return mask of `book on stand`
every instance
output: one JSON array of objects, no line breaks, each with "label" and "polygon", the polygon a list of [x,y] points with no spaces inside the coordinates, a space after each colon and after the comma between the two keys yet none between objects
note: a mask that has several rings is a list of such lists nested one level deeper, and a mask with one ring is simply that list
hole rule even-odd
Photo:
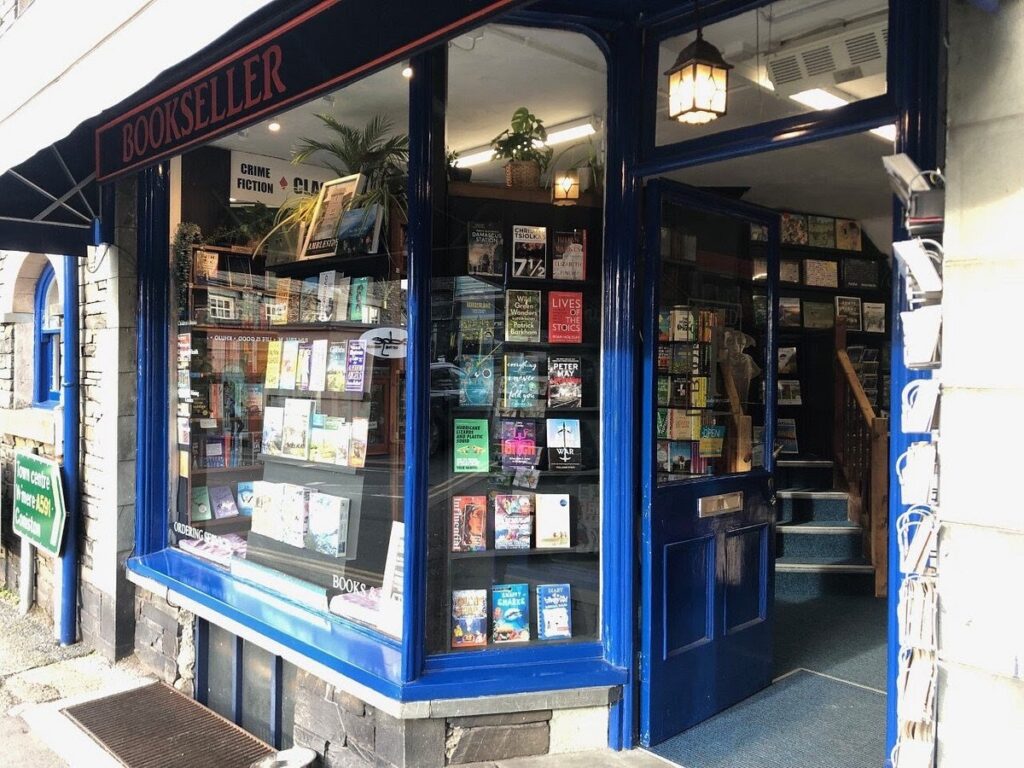
[{"label": "book on stand", "polygon": [[570,547],[571,532],[570,521],[570,494],[551,494],[541,493],[535,495],[536,515],[535,535],[537,548],[552,549],[566,549]]},{"label": "book on stand", "polygon": [[495,498],[495,515],[494,534],[496,550],[530,549],[533,529],[533,498],[531,494],[497,494]]},{"label": "book on stand", "polygon": [[453,590],[452,595],[452,631],[451,644],[453,648],[487,646],[487,589],[472,589],[470,590]]},{"label": "book on stand", "polygon": [[282,438],[282,454],[293,458],[308,459],[310,432],[314,404],[313,400],[301,398],[286,398],[284,408]]},{"label": "book on stand", "polygon": [[540,369],[545,357],[544,353],[518,353],[504,355],[504,386],[503,407],[513,409],[533,409],[543,406],[544,399]]},{"label": "book on stand", "polygon": [[464,473],[485,472],[489,471],[489,444],[488,423],[487,419],[455,419],[453,426],[454,430],[453,451],[453,472],[458,473]]},{"label": "book on stand", "polygon": [[328,349],[328,339],[317,339],[312,342],[310,368],[308,386],[309,391],[318,392],[323,392],[326,387],[326,380]]},{"label": "book on stand", "polygon": [[487,550],[487,496],[454,496],[452,502],[452,533],[451,552],[483,551]]},{"label": "book on stand", "polygon": [[310,380],[312,361],[312,341],[299,342],[295,372],[295,389],[301,391],[308,391],[310,387]]},{"label": "book on stand", "polygon": [[478,356],[463,356],[460,362],[460,367],[463,373],[460,383],[459,392],[459,404],[467,406],[489,406],[493,403],[494,391],[494,367],[493,358],[488,354]]},{"label": "book on stand", "polygon": [[274,339],[269,342],[267,346],[267,358],[264,382],[266,388],[271,389],[276,389],[279,387],[280,379],[282,352],[282,343],[280,339]]},{"label": "book on stand", "polygon": [[579,356],[560,356],[548,357],[548,381],[547,404],[548,408],[557,409],[582,408],[582,391],[581,360]]},{"label": "book on stand", "polygon": [[529,615],[529,587],[527,583],[495,585],[492,588],[492,639],[494,643],[528,642],[530,638]]},{"label": "book on stand", "polygon": [[581,469],[582,464],[582,451],[581,446],[580,423],[578,419],[559,419],[547,419],[546,439],[548,462],[549,469],[554,470],[572,471]]},{"label": "book on stand", "polygon": [[520,278],[543,279],[547,277],[546,263],[547,239],[547,227],[519,225],[513,225],[513,232],[512,277]]},{"label": "book on stand", "polygon": [[291,390],[295,389],[296,385],[296,371],[298,359],[299,343],[299,339],[285,339],[282,344],[281,360],[279,382],[279,388]]},{"label": "book on stand", "polygon": [[503,277],[505,268],[504,257],[504,242],[501,224],[489,223],[469,222],[467,229],[467,274],[472,275],[498,277]]},{"label": "book on stand", "polygon": [[571,609],[571,588],[569,584],[558,584],[538,585],[536,589],[538,638],[543,640],[572,638]]},{"label": "book on stand", "polygon": [[226,486],[213,486],[209,488],[209,497],[214,518],[219,519],[238,516],[239,514],[235,499],[230,488]]},{"label": "book on stand", "polygon": [[210,520],[213,516],[210,496],[208,487],[202,486],[193,486],[191,490],[190,522],[198,522]]},{"label": "book on stand", "polygon": [[577,344],[582,342],[583,328],[583,293],[577,292],[551,291],[548,295],[548,343],[562,343]]},{"label": "book on stand", "polygon": [[557,280],[584,280],[586,275],[587,243],[587,233],[585,229],[580,229],[569,231],[555,231],[552,260],[552,277]]},{"label": "book on stand", "polygon": [[536,466],[538,458],[536,424],[532,421],[502,419],[500,423],[501,433],[501,457],[502,469],[507,472],[513,472],[518,468],[531,468]]},{"label": "book on stand", "polygon": [[346,371],[347,345],[345,341],[330,342],[328,348],[325,381],[327,391],[338,393],[345,391]]},{"label": "book on stand", "polygon": [[506,293],[506,306],[505,329],[506,340],[512,342],[540,342],[541,320],[541,291],[510,289]]},{"label": "book on stand", "polygon": [[283,449],[284,408],[279,406],[267,406],[264,410],[262,441],[263,452],[270,455],[282,455]]},{"label": "book on stand", "polygon": [[313,491],[308,496],[308,525],[305,537],[305,548],[337,558],[344,557],[347,551],[350,499]]},{"label": "book on stand", "polygon": [[348,462],[348,466],[354,468],[361,468],[365,467],[368,446],[369,420],[364,417],[354,417],[352,420],[351,437],[349,443]]},{"label": "book on stand", "polygon": [[236,498],[238,510],[240,515],[248,517],[252,516],[254,505],[254,481],[241,481],[236,484]]}]

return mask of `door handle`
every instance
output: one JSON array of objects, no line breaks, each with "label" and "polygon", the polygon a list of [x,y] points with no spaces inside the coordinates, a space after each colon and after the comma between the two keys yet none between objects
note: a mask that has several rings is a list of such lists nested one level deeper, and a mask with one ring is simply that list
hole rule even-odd
[{"label": "door handle", "polygon": [[773,446],[773,450],[772,454],[773,460],[778,458],[784,447],[784,443],[779,441],[775,441]]}]

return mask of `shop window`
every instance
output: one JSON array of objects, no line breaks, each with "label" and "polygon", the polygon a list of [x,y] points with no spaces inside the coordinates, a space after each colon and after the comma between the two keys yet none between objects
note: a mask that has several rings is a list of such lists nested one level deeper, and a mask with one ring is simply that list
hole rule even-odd
[{"label": "shop window", "polygon": [[[830,109],[887,93],[888,3],[875,0],[782,0],[703,27],[703,38],[717,48],[732,69],[728,73],[727,114],[702,124],[684,123],[669,117],[669,88],[664,73],[672,67],[681,51],[696,38],[695,30],[660,40],[657,61],[657,100],[655,130],[656,144],[664,145],[800,114]],[[892,143],[895,133],[894,125],[878,129],[878,137]]]},{"label": "shop window", "polygon": [[[208,197],[220,197],[226,206],[219,220],[207,222],[206,245],[182,243],[175,256],[178,285],[176,398],[172,425],[177,440],[177,496],[172,512],[172,542],[183,551],[229,570],[235,578],[324,614],[347,619],[393,637],[401,636],[404,519],[406,304],[405,203],[409,83],[397,67],[380,72],[328,98],[322,98],[202,150],[202,160],[183,156],[182,166],[210,184],[202,201],[183,200],[182,211],[202,211]],[[248,709],[265,710],[266,702],[253,700]],[[211,170],[222,166],[231,172],[219,177]]]},{"label": "shop window", "polygon": [[52,266],[47,264],[39,278],[36,286],[34,319],[35,333],[35,364],[33,401],[35,405],[49,407],[55,406],[60,402],[61,392],[61,351],[62,307],[60,301],[58,286]]},{"label": "shop window", "polygon": [[[449,47],[449,93],[446,143],[459,156],[449,174],[445,227],[435,235],[431,311],[431,453],[429,461],[429,536],[427,607],[427,650],[432,653],[461,653],[598,640],[599,634],[601,339],[603,131],[605,71],[600,53],[586,37],[566,32],[491,25],[475,32],[472,46],[457,41]],[[548,140],[525,157],[491,156],[489,141],[496,137],[507,153],[514,144],[533,146],[533,117],[545,124]],[[517,64],[501,71],[502,88],[491,88],[481,76],[489,62],[509,60]],[[571,176],[574,194],[556,204],[552,179]]]}]

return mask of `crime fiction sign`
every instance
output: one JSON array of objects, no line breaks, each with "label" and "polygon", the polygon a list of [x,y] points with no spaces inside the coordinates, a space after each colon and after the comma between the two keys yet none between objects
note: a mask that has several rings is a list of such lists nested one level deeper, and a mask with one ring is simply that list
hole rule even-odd
[{"label": "crime fiction sign", "polygon": [[59,554],[65,525],[66,517],[63,492],[58,464],[51,460],[19,451],[15,456],[15,471],[13,517],[13,531],[33,543],[39,548],[55,556]]},{"label": "crime fiction sign", "polygon": [[101,182],[173,155],[254,122],[400,60],[483,21],[494,14],[522,4],[524,0],[451,0],[411,3],[406,0],[325,0],[212,66],[140,104],[101,126],[96,132],[97,176]]}]

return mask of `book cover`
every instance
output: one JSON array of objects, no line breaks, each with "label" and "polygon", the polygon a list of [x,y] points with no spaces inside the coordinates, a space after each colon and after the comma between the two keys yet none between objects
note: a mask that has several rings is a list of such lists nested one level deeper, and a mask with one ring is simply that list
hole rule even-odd
[{"label": "book cover", "polygon": [[454,496],[452,502],[452,535],[451,552],[485,551],[487,547],[487,496]]},{"label": "book cover", "polygon": [[285,339],[282,345],[282,350],[279,383],[279,388],[291,390],[295,389],[296,383],[296,371],[298,359],[299,339]]},{"label": "book cover", "polygon": [[197,522],[210,520],[213,516],[210,496],[208,487],[202,486],[193,486],[191,490],[191,499],[190,522]]},{"label": "book cover", "polygon": [[317,321],[318,312],[317,299],[319,291],[319,276],[311,276],[302,280],[300,292],[299,315],[299,323],[313,323]]},{"label": "book cover", "polygon": [[824,302],[803,301],[803,327],[823,329],[834,328],[835,320],[834,308],[832,304]]},{"label": "book cover", "polygon": [[251,531],[276,540],[281,540],[281,519],[280,506],[281,484],[259,480],[253,482],[254,504],[251,526]]},{"label": "book cover", "polygon": [[467,274],[483,276],[503,277],[505,267],[504,244],[502,229],[500,224],[488,223],[469,222],[467,229]]},{"label": "book cover", "polygon": [[703,413],[699,410],[689,410],[677,408],[668,409],[667,438],[673,440],[699,440],[703,423]]},{"label": "book cover", "polygon": [[548,343],[563,343],[576,344],[582,342],[583,330],[583,294],[579,292],[573,292],[551,291],[548,295]]},{"label": "book cover", "polygon": [[671,311],[667,310],[660,310],[658,317],[658,342],[667,342],[671,340],[672,324],[672,318]]},{"label": "book cover", "polygon": [[563,639],[572,637],[571,613],[571,588],[568,583],[560,584],[538,585],[536,589],[537,620],[538,638],[542,640]]},{"label": "book cover", "polygon": [[808,223],[808,246],[831,249],[836,247],[836,242],[835,221],[832,217],[822,216],[810,215],[807,217]]},{"label": "book cover", "polygon": [[335,310],[334,304],[335,300],[335,285],[337,278],[337,274],[336,270],[328,270],[320,273],[318,280],[317,309],[317,322],[329,322],[332,320]]},{"label": "book cover", "polygon": [[547,442],[548,468],[552,470],[561,470],[566,471],[579,470],[582,465],[582,454],[580,432],[580,421],[576,419],[547,419]]},{"label": "book cover", "polygon": [[552,277],[557,280],[585,280],[585,275],[587,252],[587,232],[583,229],[568,231],[555,231],[552,258]]},{"label": "book cover", "polygon": [[332,318],[335,321],[347,321],[349,317],[349,302],[351,283],[351,278],[347,276],[338,276],[335,281],[333,304],[334,310]]},{"label": "book cover", "polygon": [[239,513],[244,516],[251,517],[254,509],[254,481],[239,481],[236,486],[236,500]]},{"label": "book cover", "polygon": [[656,411],[656,426],[655,435],[656,439],[668,439],[668,419],[669,409],[659,408]]},{"label": "book cover", "polygon": [[697,340],[697,319],[693,310],[685,307],[682,307],[671,310],[670,314],[671,326],[671,341],[692,341]]},{"label": "book cover", "polygon": [[222,438],[210,438],[206,440],[204,451],[205,457],[203,463],[204,468],[222,468],[226,466],[225,459],[224,444]]},{"label": "book cover", "polygon": [[673,473],[690,473],[693,471],[692,466],[693,450],[691,441],[672,441],[668,443],[668,459],[669,471]]},{"label": "book cover", "polygon": [[550,494],[542,493],[535,496],[536,514],[536,548],[542,548],[561,549],[570,547],[571,532],[570,521],[570,499],[569,494]]},{"label": "book cover", "polygon": [[500,423],[501,435],[501,462],[503,471],[512,472],[521,467],[530,468],[536,466],[538,457],[538,451],[536,443],[536,424],[532,421],[502,419]]},{"label": "book cover", "polygon": [[709,425],[701,427],[698,448],[699,453],[702,458],[717,458],[722,456],[727,429],[726,425]]},{"label": "book cover", "polygon": [[493,358],[489,355],[481,356],[462,356],[460,363],[460,367],[463,373],[459,383],[459,404],[466,406],[489,406],[493,403],[494,389],[494,369]]},{"label": "book cover", "polygon": [[672,356],[672,345],[668,344],[659,344],[657,350],[657,356],[656,367],[657,371],[664,373],[669,373],[670,371]]},{"label": "book cover", "polygon": [[487,589],[478,590],[453,590],[452,595],[452,633],[451,644],[453,648],[487,646]]},{"label": "book cover", "polygon": [[779,300],[779,327],[801,327],[801,299],[794,297],[781,297]]},{"label": "book cover", "polygon": [[799,380],[795,379],[778,380],[778,405],[802,405],[802,400],[800,384]]},{"label": "book cover", "polygon": [[312,359],[312,342],[306,341],[299,343],[295,371],[295,389],[301,391],[308,391],[309,389]]},{"label": "book cover", "polygon": [[308,501],[311,490],[303,486],[287,483],[282,483],[281,488],[280,506],[281,524],[280,533],[282,542],[298,548],[304,548],[306,533],[308,529]]},{"label": "book cover", "polygon": [[314,413],[311,421],[308,459],[313,462],[326,463],[334,463],[334,454],[331,448],[325,426],[326,418],[323,414]]},{"label": "book cover", "polygon": [[342,421],[338,427],[335,463],[340,466],[349,466],[349,451],[351,443],[352,433],[352,423]]},{"label": "book cover", "polygon": [[[340,449],[344,419],[340,417],[325,417],[323,427],[324,433],[323,442],[320,449],[321,461],[328,463],[338,464],[338,453]],[[347,461],[347,441],[350,437],[346,437],[346,443],[345,448]]]},{"label": "book cover", "polygon": [[546,263],[547,237],[547,231],[546,227],[520,225],[513,225],[513,232],[512,277],[520,278],[543,279],[547,277]]},{"label": "book cover", "polygon": [[305,539],[305,548],[336,558],[345,556],[347,551],[350,499],[313,491],[308,496],[308,523]]},{"label": "book cover", "polygon": [[347,347],[345,340],[340,342],[330,342],[328,349],[325,382],[327,391],[334,392],[341,392],[345,391]]},{"label": "book cover", "polygon": [[505,408],[516,409],[533,409],[543,405],[543,396],[540,366],[544,356],[543,353],[519,353],[504,355],[504,391],[503,404]]},{"label": "book cover", "polygon": [[492,589],[492,639],[494,643],[528,642],[530,638],[529,615],[529,587],[527,583],[516,584],[494,585]]},{"label": "book cover", "polygon": [[348,340],[345,379],[345,391],[363,393],[365,385],[366,363],[366,342],[360,339]]},{"label": "book cover", "polygon": [[460,310],[458,325],[459,334],[463,345],[469,344],[476,345],[477,349],[483,351],[492,346],[501,336],[494,300],[484,299],[464,299],[459,302]]},{"label": "book cover", "polygon": [[186,446],[190,443],[191,434],[190,421],[189,417],[183,417],[179,416],[177,419],[177,443]]},{"label": "book cover", "polygon": [[368,445],[369,422],[367,418],[361,417],[356,417],[352,419],[351,435],[349,443],[348,466],[355,468],[364,468],[366,460]]},{"label": "book cover", "polygon": [[780,452],[787,454],[798,454],[799,450],[796,420],[792,418],[777,418],[776,440],[782,445]]},{"label": "book cover", "polygon": [[282,435],[282,455],[303,459],[308,459],[310,432],[314,401],[309,399],[295,398],[285,398]]},{"label": "book cover", "polygon": [[317,339],[312,342],[310,369],[308,387],[309,391],[321,392],[325,390],[326,386],[327,359],[328,353],[328,339]]},{"label": "book cover", "polygon": [[283,451],[284,408],[279,406],[267,406],[264,410],[264,415],[262,435],[262,447],[264,452],[270,455],[281,455]]},{"label": "book cover", "polygon": [[351,281],[349,293],[349,297],[348,318],[349,322],[363,323],[367,320],[364,316],[367,304],[367,296],[371,278],[367,277],[354,277]]},{"label": "book cover", "polygon": [[530,549],[533,529],[533,497],[529,494],[497,494],[495,498],[495,512],[494,537],[496,550]]},{"label": "book cover", "polygon": [[228,486],[211,486],[209,489],[209,498],[213,515],[215,519],[220,519],[237,516],[239,515],[239,510],[231,490]]},{"label": "book cover", "polygon": [[836,219],[835,223],[836,227],[836,248],[843,250],[847,250],[858,251],[862,250],[862,242],[861,229],[859,224],[856,220],[840,219]]},{"label": "book cover", "polygon": [[577,356],[553,356],[548,358],[548,381],[547,402],[548,408],[557,409],[582,407],[582,391],[581,358]]},{"label": "book cover", "polygon": [[797,347],[778,347],[778,365],[777,372],[781,375],[795,375],[798,373],[797,358]]},{"label": "book cover", "polygon": [[345,211],[339,224],[338,233],[338,242],[336,251],[337,255],[351,255],[374,254],[378,252],[383,215],[383,207],[379,205],[373,205],[362,208],[357,208]]},{"label": "book cover", "polygon": [[264,384],[267,389],[275,389],[279,388],[282,356],[282,341],[279,339],[274,339],[269,342],[267,346],[267,359],[265,373]]},{"label": "book cover", "polygon": [[541,326],[541,291],[509,289],[506,293],[505,337],[508,342],[540,342]]},{"label": "book cover", "polygon": [[489,444],[488,423],[487,419],[454,419],[453,461],[453,472],[460,473],[489,472]]},{"label": "book cover", "polygon": [[670,399],[670,376],[658,375],[656,382],[656,401],[658,406],[668,406]]}]

